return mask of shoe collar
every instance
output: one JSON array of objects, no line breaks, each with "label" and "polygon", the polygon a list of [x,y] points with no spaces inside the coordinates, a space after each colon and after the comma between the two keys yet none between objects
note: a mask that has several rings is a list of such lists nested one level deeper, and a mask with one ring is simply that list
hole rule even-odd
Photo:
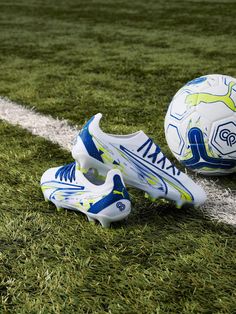
[{"label": "shoe collar", "polygon": [[100,122],[102,117],[102,113],[97,113],[93,118],[89,126],[89,131],[94,135],[97,137],[107,141],[119,144],[130,142],[130,143],[137,142],[141,142],[147,139],[147,135],[141,130],[131,134],[123,135],[109,134],[102,131],[100,127]]}]

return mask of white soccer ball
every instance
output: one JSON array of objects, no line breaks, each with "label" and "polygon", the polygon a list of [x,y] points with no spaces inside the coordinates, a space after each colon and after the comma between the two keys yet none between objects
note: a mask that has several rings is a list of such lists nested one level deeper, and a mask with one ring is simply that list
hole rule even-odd
[{"label": "white soccer ball", "polygon": [[165,119],[165,129],[166,139],[170,149],[178,160],[185,166],[197,172],[210,175],[219,174],[226,174],[236,172],[236,79],[229,76],[215,74],[213,75],[208,75],[197,78],[189,82],[180,89],[173,98],[169,106]]}]

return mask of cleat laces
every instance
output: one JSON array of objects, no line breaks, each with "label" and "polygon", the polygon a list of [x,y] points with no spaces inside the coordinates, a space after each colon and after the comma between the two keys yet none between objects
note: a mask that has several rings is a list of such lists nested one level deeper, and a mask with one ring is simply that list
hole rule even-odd
[{"label": "cleat laces", "polygon": [[64,179],[65,181],[69,180],[70,182],[75,181],[75,175],[76,163],[74,162],[69,164],[68,164],[59,168],[56,173],[55,176],[56,180],[59,176],[61,181]]},{"label": "cleat laces", "polygon": [[[158,156],[161,152],[161,150],[159,146],[154,143],[152,139],[149,138],[147,141],[138,148],[137,152],[143,151],[142,150],[146,147],[145,152],[144,150],[142,157],[144,158],[146,157],[150,159],[153,164],[155,163],[159,165],[160,165],[162,170],[167,170],[172,169],[173,173],[173,175],[178,175],[180,174],[180,170],[177,169],[167,158],[163,153],[162,156],[159,160],[157,160]],[[153,146],[154,144],[155,149],[156,150],[152,153],[148,155],[149,152]],[[171,164],[168,166],[166,166],[167,161],[168,162]]]}]

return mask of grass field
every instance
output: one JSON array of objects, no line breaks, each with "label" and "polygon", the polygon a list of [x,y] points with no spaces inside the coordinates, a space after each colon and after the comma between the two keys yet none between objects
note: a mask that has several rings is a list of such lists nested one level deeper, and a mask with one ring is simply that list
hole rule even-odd
[{"label": "grass field", "polygon": [[[72,161],[70,154],[47,141],[19,128],[0,121],[0,169],[1,173],[0,196],[0,313],[115,313],[135,314],[140,313],[197,313],[236,313],[235,227],[211,221],[201,211],[188,208],[177,210],[174,206],[160,201],[152,204],[135,190],[130,190],[133,201],[133,211],[127,221],[113,224],[112,229],[104,229],[97,225],[89,224],[83,215],[65,211],[56,212],[52,205],[44,202],[39,185],[40,176],[49,167]],[[105,131],[116,133],[127,133],[142,129],[155,139],[172,160],[164,138],[163,121],[170,100],[177,90],[190,79],[206,73],[222,73],[236,77],[235,59],[236,43],[236,1],[167,1],[162,0],[150,1],[79,0],[55,1],[30,0],[6,1],[0,0],[0,94],[45,114],[67,119],[73,124],[81,125],[96,112],[103,112],[105,120],[102,126]],[[236,176],[232,175],[219,181],[220,186],[236,190]]]}]

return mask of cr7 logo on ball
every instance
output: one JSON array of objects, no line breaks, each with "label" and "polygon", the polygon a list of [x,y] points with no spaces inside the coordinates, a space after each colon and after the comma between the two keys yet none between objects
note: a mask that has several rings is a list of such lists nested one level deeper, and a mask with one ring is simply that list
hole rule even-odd
[{"label": "cr7 logo on ball", "polygon": [[212,135],[211,141],[211,145],[222,155],[228,155],[235,154],[236,150],[236,122],[232,121],[222,123],[215,127],[213,137]]},{"label": "cr7 logo on ball", "polygon": [[219,132],[219,136],[221,140],[226,142],[228,146],[232,147],[236,142],[236,133],[232,132],[228,129],[224,129]]}]

